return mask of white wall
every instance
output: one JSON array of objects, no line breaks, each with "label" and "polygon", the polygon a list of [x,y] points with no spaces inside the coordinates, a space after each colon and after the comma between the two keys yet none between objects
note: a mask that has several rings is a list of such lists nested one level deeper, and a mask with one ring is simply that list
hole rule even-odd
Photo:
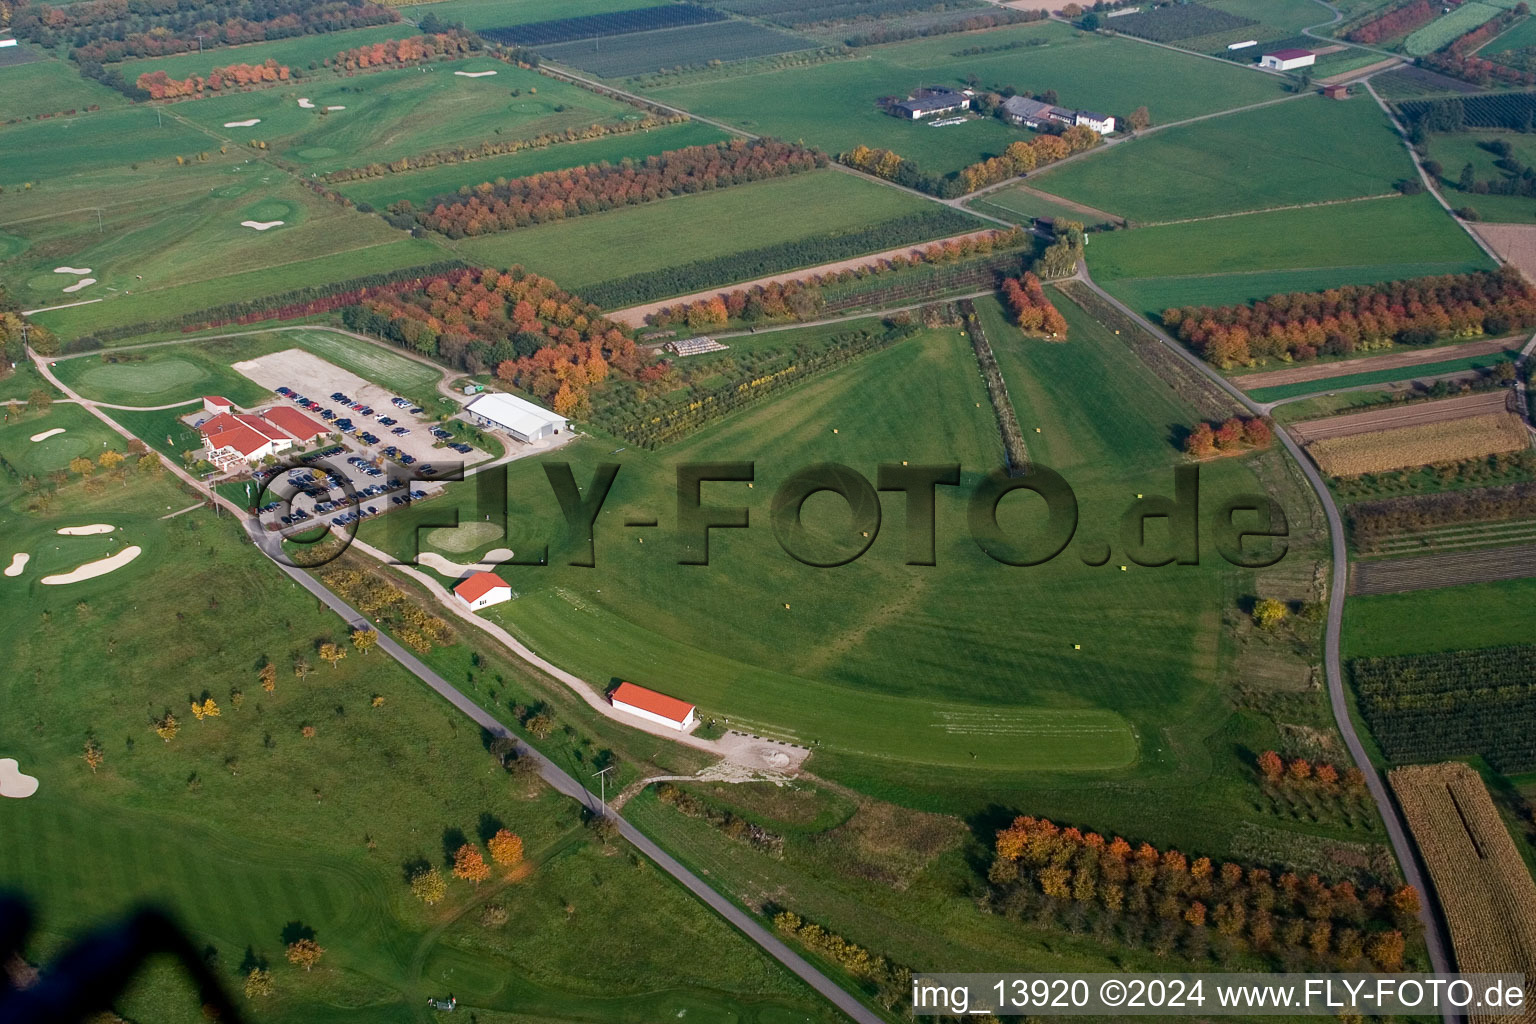
[{"label": "white wall", "polygon": [[490,591],[475,601],[466,603],[473,610],[479,610],[489,606],[509,601],[511,596],[510,588],[495,588]]},{"label": "white wall", "polygon": [[683,723],[680,723],[616,699],[612,701],[612,706],[617,709],[655,723],[680,731],[685,731],[696,722],[696,711],[691,711]]}]

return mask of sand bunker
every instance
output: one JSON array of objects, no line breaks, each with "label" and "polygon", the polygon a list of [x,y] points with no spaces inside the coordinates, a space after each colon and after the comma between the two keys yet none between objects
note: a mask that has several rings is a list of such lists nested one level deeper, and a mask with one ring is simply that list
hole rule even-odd
[{"label": "sand bunker", "polygon": [[299,98],[297,101],[299,107],[305,109],[315,109],[315,104],[308,98]]},{"label": "sand bunker", "polygon": [[108,524],[92,524],[90,525],[60,528],[56,531],[59,535],[72,536],[107,534],[114,531],[115,526]]},{"label": "sand bunker", "polygon": [[90,285],[96,283],[97,279],[90,277],[86,277],[73,284],[62,289],[64,293],[75,293]]},{"label": "sand bunker", "polygon": [[22,773],[19,768],[19,762],[13,758],[0,758],[0,796],[20,799],[32,796],[38,789],[39,783],[36,778]]},{"label": "sand bunker", "polygon": [[227,122],[222,125],[226,128],[238,128],[251,127],[261,123],[261,119],[257,118],[247,120]]},{"label": "sand bunker", "polygon": [[140,546],[130,546],[107,558],[83,564],[67,573],[43,577],[41,583],[48,585],[61,585],[84,581],[108,574],[128,564],[141,554],[142,550]]},{"label": "sand bunker", "polygon": [[246,226],[258,231],[265,231],[274,227],[283,225],[285,222],[281,220],[260,222],[252,220],[246,220],[241,222],[241,226]]},{"label": "sand bunker", "polygon": [[511,559],[515,554],[511,549],[497,548],[488,552],[482,562],[472,565],[463,565],[452,562],[440,555],[431,552],[419,553],[417,559],[418,563],[432,568],[442,575],[454,579],[459,579],[475,572],[493,572],[504,562]]},{"label": "sand bunker", "polygon": [[92,268],[77,268],[65,266],[61,266],[54,269],[55,273],[75,275],[84,275],[92,272]]},{"label": "sand bunker", "polygon": [[478,78],[482,77],[493,76],[498,73],[494,70],[488,70],[476,72],[455,71],[454,75],[462,77],[473,78]]},{"label": "sand bunker", "polygon": [[4,571],[4,575],[8,577],[15,577],[21,574],[31,557],[29,553],[18,553],[13,556],[11,564]]},{"label": "sand bunker", "polygon": [[31,436],[30,440],[33,442],[40,442],[52,437],[66,432],[65,428],[53,428]]},{"label": "sand bunker", "polygon": [[344,110],[347,108],[343,105],[331,105],[324,108],[328,111],[339,111]]}]

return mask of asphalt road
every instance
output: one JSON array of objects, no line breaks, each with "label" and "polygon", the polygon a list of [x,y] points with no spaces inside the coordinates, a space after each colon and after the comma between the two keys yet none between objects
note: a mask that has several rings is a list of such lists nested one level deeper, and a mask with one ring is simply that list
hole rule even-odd
[{"label": "asphalt road", "polygon": [[[1274,432],[1300,467],[1321,502],[1328,522],[1332,554],[1332,567],[1326,623],[1324,659],[1327,689],[1335,720],[1353,760],[1364,775],[1370,793],[1377,806],[1405,879],[1421,893],[1420,919],[1433,972],[1451,973],[1453,962],[1435,906],[1435,901],[1411,840],[1381,776],[1377,773],[1351,720],[1343,683],[1340,647],[1343,607],[1347,589],[1348,559],[1342,516],[1319,471],[1283,428]],[[1263,416],[1265,409],[1189,350],[1096,284],[1082,265],[1077,278],[1219,387],[1250,413]],[[1444,1017],[1447,1022],[1457,1019],[1449,1013]]]},{"label": "asphalt road", "polygon": [[[605,813],[616,822],[621,836],[715,912],[858,1024],[885,1024],[880,1018],[741,909],[716,891],[612,809],[606,807],[575,778],[514,736],[503,724],[414,655],[385,634],[379,632],[377,646],[494,737],[504,737],[516,741],[518,756],[531,756],[539,766],[540,777],[558,792],[582,803],[594,813]],[[307,573],[272,555],[275,536],[256,529],[245,519],[247,529],[256,545],[292,580],[320,600],[354,629],[374,629],[369,620]]]}]

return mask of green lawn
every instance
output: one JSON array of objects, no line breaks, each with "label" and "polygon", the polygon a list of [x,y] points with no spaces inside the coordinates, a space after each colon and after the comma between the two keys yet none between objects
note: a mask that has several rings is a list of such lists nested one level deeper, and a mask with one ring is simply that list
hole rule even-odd
[{"label": "green lawn", "polygon": [[636,273],[814,236],[850,231],[932,207],[926,199],[829,169],[632,207],[466,240],[454,246],[466,259],[501,267],[520,263],[578,292],[585,287]]},{"label": "green lawn", "polygon": [[[0,841],[0,885],[20,888],[36,903],[41,926],[25,953],[35,962],[56,952],[70,934],[146,900],[174,912],[225,985],[237,992],[250,962],[270,964],[277,991],[250,1010],[270,1022],[412,1022],[426,998],[456,993],[465,1012],[514,1011],[544,1019],[737,1019],[765,1024],[834,1020],[829,1008],[644,860],[606,854],[588,839],[574,801],[512,782],[486,757],[480,732],[382,654],[352,655],[332,669],[313,653],[320,639],[345,640],[345,627],[256,555],[237,526],[204,510],[161,521],[162,509],[189,501],[166,477],[86,495],[79,483],[59,495],[58,510],[40,517],[24,511],[17,484],[0,479],[5,563],[17,549],[35,555],[22,576],[0,579],[0,629],[11,664],[0,686],[0,746],[42,784],[36,797],[8,803]],[[480,840],[500,826],[522,835],[531,868],[516,881],[498,875],[479,889],[450,878],[447,900],[430,910],[412,899],[402,877],[418,861],[442,867],[459,842]],[[181,1024],[202,1020],[196,997],[165,968],[155,968],[117,1008],[134,1019]],[[41,586],[39,577],[131,542],[145,549],[135,561],[104,578],[62,587]],[[284,963],[284,932],[312,928],[326,955],[311,974]],[[10,458],[39,423],[74,423],[85,413],[62,406],[44,418],[0,426],[0,447]],[[118,527],[107,537],[58,537],[55,528],[98,521]],[[179,736],[163,744],[148,723],[169,708],[182,720]],[[500,929],[480,925],[481,908],[490,901],[505,906],[513,923]],[[216,699],[222,714],[199,723],[187,712],[190,698]],[[94,850],[89,872],[47,852],[63,847]],[[99,742],[106,761],[94,775],[80,757],[89,736]],[[255,671],[268,660],[279,669],[275,693],[262,692]],[[290,670],[296,655],[319,666],[304,680]]]},{"label": "green lawn", "polygon": [[[272,149],[308,172],[320,173],[503,137],[522,138],[642,116],[634,107],[487,57],[476,57],[419,68],[380,71],[351,78],[317,75],[306,80],[251,92],[210,98],[176,106],[175,112],[200,126],[243,145],[250,139],[265,140]],[[262,124],[248,128],[224,128],[226,123],[258,118]],[[495,77],[465,78],[453,73],[495,70]],[[317,109],[302,109],[296,101],[308,98]],[[346,108],[326,113],[330,105]]]},{"label": "green lawn", "polygon": [[1159,222],[1392,192],[1393,182],[1415,174],[1408,155],[1384,114],[1368,96],[1341,102],[1318,97],[1306,98],[1175,128],[1117,145],[1105,152],[1029,176],[1033,187],[1141,222]]},{"label": "green lawn", "polygon": [[348,182],[336,186],[337,190],[357,202],[370,204],[381,209],[403,198],[420,207],[432,198],[456,191],[461,187],[501,178],[512,179],[546,171],[604,162],[616,164],[626,158],[638,159],[689,146],[710,144],[727,138],[727,133],[699,121],[666,126],[639,133],[630,133],[516,153]]},{"label": "green lawn", "polygon": [[[171,174],[176,156],[195,157],[198,152],[218,148],[212,138],[159,109],[141,106],[0,127],[0,184],[9,192],[25,183],[57,183],[67,178],[107,168],[139,163],[154,163],[160,174]],[[5,69],[0,76],[17,69]]]},{"label": "green lawn", "polygon": [[[862,49],[858,59],[652,90],[658,98],[754,131],[806,142],[836,154],[860,144],[890,148],[934,173],[946,173],[1001,151],[1010,142],[1030,135],[994,120],[977,120],[946,128],[899,120],[878,110],[873,103],[880,96],[905,95],[919,84],[962,85],[966,76],[974,73],[985,87],[1012,85],[1024,91],[1056,90],[1064,105],[1124,113],[1145,104],[1156,121],[1170,121],[1278,97],[1281,85],[1272,77],[1124,39],[1079,34],[1061,25],[1034,23],[990,31],[977,36],[952,36]],[[1049,45],[974,56],[956,55],[968,45],[996,45],[1038,37],[1050,40]]]},{"label": "green lawn", "polygon": [[1442,164],[1443,192],[1454,207],[1469,206],[1476,210],[1481,220],[1495,222],[1536,223],[1536,198],[1528,197],[1465,193],[1455,187],[1465,165],[1472,164],[1477,181],[1503,181],[1510,175],[1495,166],[1496,155],[1480,144],[1497,140],[1508,142],[1519,162],[1529,165],[1536,161],[1536,144],[1521,134],[1509,132],[1473,131],[1465,133],[1434,134],[1430,139],[1429,158]]},{"label": "green lawn", "polygon": [[69,110],[83,110],[93,104],[109,109],[125,106],[125,101],[121,94],[81,75],[73,64],[50,58],[29,63],[0,67],[0,122],[16,118],[56,114]]},{"label": "green lawn", "polygon": [[1411,367],[1349,374],[1301,383],[1259,389],[1248,393],[1257,402],[1267,402],[1331,389],[1352,388],[1401,380],[1410,380],[1451,373],[1464,370],[1489,368],[1499,363],[1513,361],[1518,355],[1518,350],[1507,350],[1502,352],[1452,359]]},{"label": "green lawn", "polygon": [[1098,235],[1088,245],[1088,266],[1121,298],[1142,311],[1156,313],[1172,305],[1233,303],[1260,299],[1279,292],[1313,290],[1348,283],[1366,283],[1493,266],[1461,228],[1427,195],[1372,200],[1335,206],[1272,212]]},{"label": "green lawn", "polygon": [[1091,227],[1096,219],[1069,205],[1026,190],[1026,186],[1016,186],[989,193],[983,198],[968,201],[966,205],[978,212],[1012,221],[1021,224],[1030,224],[1037,218],[1055,219],[1062,218],[1079,221]]},{"label": "green lawn", "polygon": [[1464,585],[1389,595],[1352,596],[1347,600],[1343,637],[1345,657],[1424,653],[1529,642],[1529,623],[1524,611],[1536,597],[1536,580],[1527,579]]}]

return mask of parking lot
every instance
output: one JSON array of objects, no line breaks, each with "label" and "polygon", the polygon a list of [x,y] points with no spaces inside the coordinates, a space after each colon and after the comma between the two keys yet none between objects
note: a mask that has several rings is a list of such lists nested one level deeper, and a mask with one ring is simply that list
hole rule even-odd
[{"label": "parking lot", "polygon": [[386,462],[382,467],[340,445],[333,445],[298,458],[303,465],[287,465],[258,471],[254,476],[267,487],[263,496],[267,502],[257,509],[264,526],[289,533],[321,524],[342,527],[441,492],[443,484],[414,480]]}]

